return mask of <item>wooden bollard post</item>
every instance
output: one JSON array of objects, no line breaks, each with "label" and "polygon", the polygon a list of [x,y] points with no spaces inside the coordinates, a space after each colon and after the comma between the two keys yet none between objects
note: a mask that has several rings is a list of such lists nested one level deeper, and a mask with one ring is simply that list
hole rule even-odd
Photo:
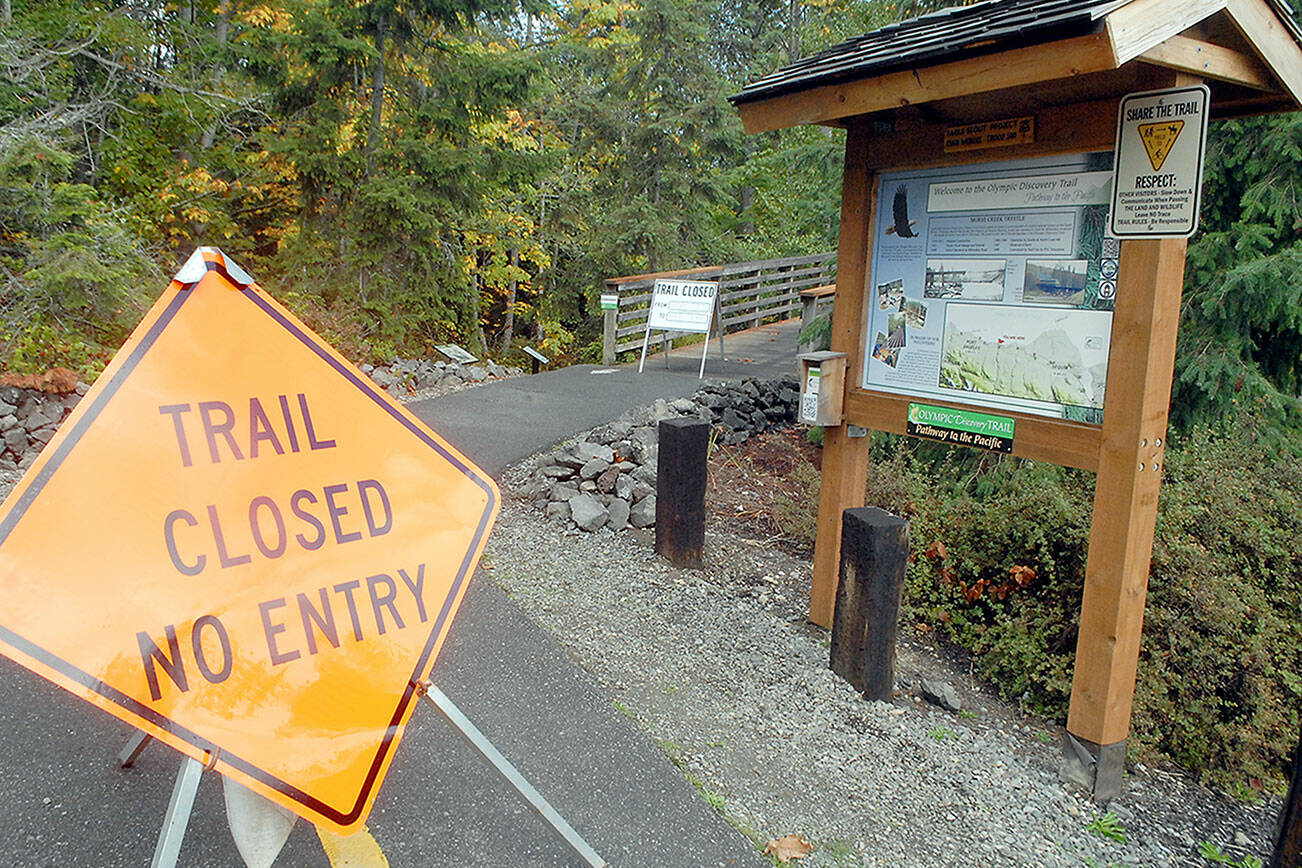
[{"label": "wooden bollard post", "polygon": [[618,308],[603,310],[603,336],[602,365],[613,365],[616,360],[617,326],[618,316]]},{"label": "wooden bollard post", "polygon": [[701,567],[704,539],[705,499],[709,424],[697,418],[664,419],[658,424],[659,448],[657,474],[655,550],[677,568]]},{"label": "wooden bollard post", "polygon": [[1281,811],[1275,837],[1273,856],[1269,868],[1299,868],[1302,864],[1302,738],[1300,738],[1294,757],[1292,779],[1287,798]]},{"label": "wooden bollard post", "polygon": [[909,525],[906,520],[875,507],[847,509],[843,514],[840,570],[831,638],[830,667],[863,693],[869,700],[889,700],[894,689],[897,633],[902,591],[909,553]]}]

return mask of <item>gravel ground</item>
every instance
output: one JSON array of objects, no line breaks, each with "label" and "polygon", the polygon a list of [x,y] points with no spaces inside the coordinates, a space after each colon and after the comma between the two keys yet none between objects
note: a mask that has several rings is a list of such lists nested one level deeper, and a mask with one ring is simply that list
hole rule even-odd
[{"label": "gravel ground", "polygon": [[[489,573],[535,620],[548,627],[609,695],[614,706],[642,726],[710,802],[761,848],[768,839],[795,832],[816,844],[806,866],[1201,866],[1213,864],[1197,852],[1201,841],[1215,845],[1231,858],[1267,857],[1279,802],[1253,805],[1221,799],[1176,772],[1135,766],[1126,777],[1122,797],[1109,806],[1122,842],[1097,831],[1100,809],[1083,793],[1069,791],[1056,777],[1062,728],[1024,714],[974,685],[964,669],[925,644],[903,643],[896,672],[904,688],[891,703],[869,702],[828,669],[829,633],[806,622],[810,562],[714,526],[707,536],[705,568],[676,570],[653,553],[653,531],[583,532],[548,521],[532,507],[508,498],[484,559]],[[943,677],[958,690],[965,711],[953,714],[917,699],[909,688],[922,678]],[[523,480],[529,462],[505,474],[507,485]]]}]

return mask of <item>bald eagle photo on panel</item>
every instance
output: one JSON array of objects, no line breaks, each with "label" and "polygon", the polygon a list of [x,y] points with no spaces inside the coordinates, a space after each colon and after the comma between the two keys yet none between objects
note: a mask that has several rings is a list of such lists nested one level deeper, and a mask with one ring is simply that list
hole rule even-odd
[{"label": "bald eagle photo on panel", "polygon": [[908,186],[900,183],[894,195],[892,208],[893,224],[886,229],[886,234],[893,234],[901,238],[914,238],[917,234],[912,230],[918,221],[910,220],[908,214]]}]

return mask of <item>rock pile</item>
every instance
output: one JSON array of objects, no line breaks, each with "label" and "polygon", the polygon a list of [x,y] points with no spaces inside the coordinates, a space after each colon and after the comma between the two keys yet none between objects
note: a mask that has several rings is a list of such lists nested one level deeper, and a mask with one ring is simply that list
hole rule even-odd
[{"label": "rock pile", "polygon": [[0,471],[13,475],[27,468],[34,462],[39,453],[54,435],[58,427],[90,387],[79,382],[72,391],[61,394],[13,386],[0,386],[0,435],[3,439],[3,450],[0,454]]},{"label": "rock pile", "polygon": [[524,372],[519,367],[505,367],[490,361],[469,365],[425,359],[404,359],[398,358],[379,365],[361,364],[359,369],[393,397],[399,399],[427,389],[455,387],[467,384],[519,375]]},{"label": "rock pile", "polygon": [[577,441],[539,457],[529,478],[517,490],[517,495],[536,504],[550,518],[591,532],[603,527],[618,531],[627,527],[644,528],[655,524],[659,421],[666,418],[695,417],[714,424],[719,442],[737,444],[774,426],[795,421],[799,399],[798,384],[794,374],[767,381],[748,378],[738,382],[708,380],[692,397],[666,401],[660,398],[652,406],[632,410],[610,423],[597,427]]},{"label": "rock pile", "polygon": [[794,422],[797,417],[799,401],[799,382],[794,373],[766,381],[748,378],[736,382],[724,381],[708,381],[693,395],[692,402],[709,411],[708,420],[719,424],[725,432],[721,441],[727,446],[743,442],[751,436],[762,433],[774,425]]}]

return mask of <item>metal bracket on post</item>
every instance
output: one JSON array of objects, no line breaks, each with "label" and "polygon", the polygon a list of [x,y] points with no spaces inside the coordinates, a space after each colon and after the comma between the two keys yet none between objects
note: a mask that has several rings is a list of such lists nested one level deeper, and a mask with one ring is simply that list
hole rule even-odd
[{"label": "metal bracket on post", "polygon": [[590,867],[603,868],[607,863],[594,850],[537,791],[473,724],[457,706],[434,684],[416,682],[415,686],[419,696],[433,706],[453,730],[459,734],[512,785],[534,811],[546,821],[564,840],[567,845]]},{"label": "metal bracket on post", "polygon": [[188,756],[183,756],[152,860],[150,868],[175,868],[191,813],[200,778],[204,769],[203,764]]}]

